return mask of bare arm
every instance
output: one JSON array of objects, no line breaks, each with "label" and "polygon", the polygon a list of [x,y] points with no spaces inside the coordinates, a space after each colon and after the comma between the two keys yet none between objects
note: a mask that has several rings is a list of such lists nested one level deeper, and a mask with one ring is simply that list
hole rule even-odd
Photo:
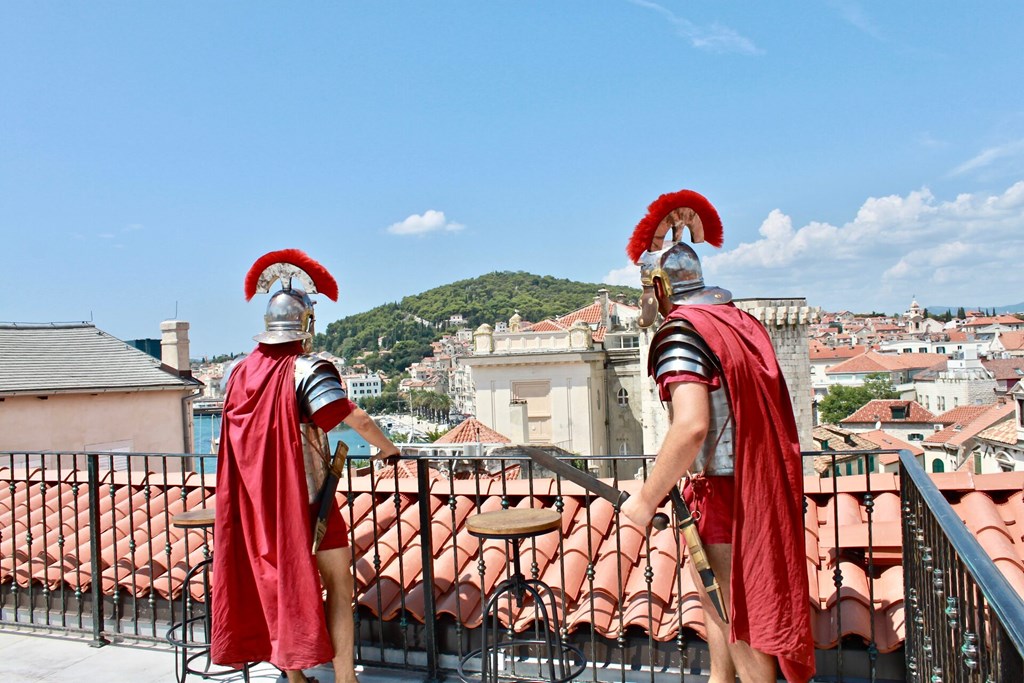
[{"label": "bare arm", "polygon": [[343,421],[363,437],[370,444],[380,451],[370,459],[372,460],[385,460],[391,457],[399,455],[399,450],[395,445],[380,429],[370,415],[360,408],[355,407],[349,415],[345,417]]},{"label": "bare arm", "polygon": [[640,492],[626,500],[622,506],[622,513],[635,523],[643,527],[649,524],[657,508],[665,498],[673,486],[677,485],[697,456],[708,432],[710,416],[708,389],[706,385],[694,382],[676,382],[670,385],[671,417],[669,429],[655,459],[654,466]]}]

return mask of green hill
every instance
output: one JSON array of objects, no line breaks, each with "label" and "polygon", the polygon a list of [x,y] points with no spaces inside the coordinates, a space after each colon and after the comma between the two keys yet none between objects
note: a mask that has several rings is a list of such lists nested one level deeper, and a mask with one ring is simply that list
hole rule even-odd
[{"label": "green hill", "polygon": [[613,287],[597,283],[586,283],[523,272],[494,272],[478,277],[448,284],[332,322],[314,341],[314,348],[327,350],[352,362],[366,354],[364,360],[370,368],[396,372],[430,354],[430,342],[451,331],[447,323],[453,315],[461,315],[472,330],[481,324],[507,320],[517,309],[524,320],[533,322],[567,313],[592,303],[599,289],[608,289],[612,295],[623,293],[629,301],[636,302],[640,293],[639,288]]}]

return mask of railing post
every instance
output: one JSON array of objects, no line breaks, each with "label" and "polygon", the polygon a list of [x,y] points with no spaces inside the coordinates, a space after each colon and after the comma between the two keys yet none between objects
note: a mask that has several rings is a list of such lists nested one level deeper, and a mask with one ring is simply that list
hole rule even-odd
[{"label": "railing post", "polygon": [[426,683],[435,683],[442,680],[438,664],[437,620],[433,618],[436,614],[433,573],[433,557],[431,520],[429,500],[430,492],[430,483],[427,459],[417,455],[417,470],[418,502],[420,521],[422,572],[425,623],[424,629],[427,670]]},{"label": "railing post", "polygon": [[91,579],[90,589],[92,609],[93,635],[92,647],[101,647],[110,643],[103,635],[104,616],[103,611],[102,580],[100,562],[100,536],[98,487],[99,483],[98,462],[99,454],[89,452],[86,456],[87,462],[87,489],[89,516]]}]

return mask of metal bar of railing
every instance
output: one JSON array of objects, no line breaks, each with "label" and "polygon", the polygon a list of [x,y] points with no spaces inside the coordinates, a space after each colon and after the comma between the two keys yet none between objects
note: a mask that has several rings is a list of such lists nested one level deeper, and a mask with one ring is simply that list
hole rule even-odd
[{"label": "metal bar of railing", "polygon": [[[987,556],[977,547],[971,552],[977,551],[977,555],[965,554],[957,550],[956,532],[959,528],[959,535],[965,535],[973,541],[954,512],[950,512],[944,517],[940,515],[938,521],[931,521],[923,514],[939,501],[944,500],[942,494],[932,487],[929,494],[924,495],[929,489],[915,481],[915,477],[929,484],[931,483],[927,475],[918,470],[908,469],[909,475],[904,475],[900,478],[912,484],[910,492],[904,495],[909,496],[905,522],[908,526],[908,539],[905,544],[905,550],[909,555],[914,552],[913,561],[904,563],[904,570],[908,572],[908,576],[916,572],[915,576],[907,579],[908,592],[907,607],[907,639],[906,650],[909,664],[912,658],[916,657],[918,675],[928,678],[934,674],[933,669],[937,666],[942,669],[954,665],[959,666],[969,660],[976,661],[976,669],[994,670],[999,671],[998,667],[1003,667],[1003,671],[1013,671],[1020,667],[1020,656],[1022,637],[1024,630],[1019,621],[1015,622],[1000,612],[1000,606],[1004,603],[994,601],[985,579],[975,582],[972,565],[979,565],[982,577],[988,573],[997,578],[988,580],[989,582],[1002,579],[1005,590],[1015,597],[996,567],[989,562]],[[138,513],[142,504],[141,499],[149,495],[148,500],[154,500],[153,510],[163,510],[165,521],[169,522],[169,504],[172,497],[177,501],[177,497],[174,493],[175,489],[169,480],[167,461],[171,456],[159,456],[162,464],[153,469],[147,464],[142,468],[146,470],[163,468],[163,484],[155,484],[147,477],[141,481],[137,473],[128,475],[128,491],[117,492],[118,488],[124,485],[123,477],[119,476],[116,481],[112,478],[113,458],[112,454],[84,454],[87,477],[81,480],[76,472],[66,476],[59,466],[59,457],[57,461],[58,466],[55,471],[52,462],[39,471],[33,469],[36,465],[29,466],[29,455],[20,455],[16,462],[10,454],[4,453],[3,457],[8,458],[11,463],[10,475],[11,479],[4,488],[10,493],[6,497],[11,501],[11,505],[21,504],[23,497],[29,498],[35,494],[35,487],[45,486],[44,498],[55,496],[59,498],[58,488],[62,485],[71,487],[72,497],[88,498],[87,507],[80,507],[79,510],[88,510],[88,514],[81,517],[74,515],[75,519],[63,518],[64,512],[59,512],[55,515],[47,514],[47,508],[41,509],[37,506],[32,512],[30,529],[38,538],[27,542],[24,531],[3,540],[18,544],[18,553],[8,560],[14,566],[8,565],[19,577],[31,576],[33,572],[33,562],[37,565],[42,563],[44,569],[52,569],[54,565],[46,556],[47,548],[42,548],[43,556],[36,552],[40,543],[46,545],[53,541],[54,529],[44,525],[58,523],[62,534],[66,524],[68,529],[67,534],[75,533],[75,540],[85,542],[87,538],[91,555],[89,562],[92,566],[92,590],[82,592],[82,587],[80,563],[76,563],[68,575],[68,583],[75,583],[79,625],[84,631],[91,627],[94,644],[98,646],[107,643],[107,636],[116,635],[136,636],[144,633],[150,637],[156,635],[159,629],[156,615],[158,607],[151,593],[150,600],[154,622],[152,628],[140,629],[137,622],[142,618],[137,609],[126,610],[121,615],[118,601],[109,597],[104,597],[101,588],[103,584],[102,554],[107,548],[108,543],[123,540],[124,516],[126,508],[129,514]],[[12,581],[5,587],[0,585],[6,592],[6,600],[4,621],[19,621],[33,627],[52,629],[65,626],[67,622],[66,615],[62,613],[67,609],[63,598],[59,601],[49,599],[43,591],[44,584],[30,578],[27,583],[22,582],[20,588],[18,581]],[[867,479],[867,486],[856,489],[864,494],[862,499],[868,525],[868,543],[862,559],[860,551],[842,547],[845,531],[839,532],[837,520],[834,520],[835,534],[831,542],[835,544],[835,569],[839,569],[840,561],[844,563],[867,561],[868,601],[873,607],[875,595],[874,591],[875,567],[874,543],[871,535],[874,522],[874,504],[877,499],[872,487],[871,479]],[[628,641],[620,623],[618,638],[601,640],[593,628],[579,631],[577,637],[588,639],[591,652],[597,652],[599,647],[606,648],[609,653],[613,653],[611,660],[618,659],[623,663],[630,661],[636,661],[632,648],[636,647],[638,652],[651,653],[649,663],[645,666],[643,675],[645,679],[656,680],[646,666],[655,667],[655,658],[661,658],[664,650],[654,653],[655,645],[650,636],[650,627],[647,631],[648,635],[641,640],[637,634],[630,635]],[[441,662],[444,638],[440,632],[443,622],[438,619],[436,599],[432,591],[432,582],[427,582],[424,586],[424,615],[428,624],[424,623],[424,638],[427,642],[426,669],[430,676],[440,676],[444,666]],[[438,491],[431,492],[428,483],[426,489],[419,483],[417,491],[420,498],[420,521],[422,541],[423,566],[428,572],[433,569],[432,564],[442,559],[432,557],[435,550],[432,545],[429,511],[432,506],[428,498],[437,495]],[[171,576],[170,565],[171,551],[170,538],[168,538],[165,549],[165,556],[167,560],[166,577],[154,576],[154,563],[159,553],[150,552],[150,591],[155,590],[153,584],[157,579],[160,583],[160,593],[164,592],[165,586],[163,582],[166,580],[166,594],[171,595],[178,590],[178,581]],[[375,629],[380,637],[380,658],[363,658],[363,664],[382,664],[394,667],[393,658],[385,654],[389,628],[394,629],[393,623],[388,626],[378,615],[377,622],[379,628]],[[930,648],[934,654],[925,661],[922,650],[924,643],[923,638],[916,638],[915,607],[920,609],[922,619],[927,620],[930,629],[934,624],[941,629],[930,634]],[[487,494],[495,497],[491,504],[499,503],[505,508],[521,500],[522,493],[518,488],[513,495],[504,480],[500,483],[500,492],[497,482]],[[943,573],[937,587],[941,592],[942,601],[926,605],[924,601],[935,596],[936,585],[934,580],[936,575],[934,571],[928,572],[923,568],[923,564],[920,560],[925,546],[931,548],[933,568],[940,562]],[[403,648],[405,654],[400,661],[400,665],[406,668],[422,670],[421,666],[412,662],[409,656],[410,648],[414,646],[419,647],[409,633],[405,633],[404,643],[392,636],[390,646]],[[870,637],[867,638],[869,675],[871,681],[876,679],[875,656],[871,653],[877,637],[874,631],[874,622],[872,621]],[[685,678],[686,658],[688,654],[682,627],[677,640],[681,658],[678,663],[680,679]],[[417,456],[417,476],[425,481],[428,474],[429,460],[441,461],[445,459],[425,456]],[[112,504],[119,501],[124,503],[116,506],[112,505],[110,513],[105,513],[101,524],[98,504],[100,495],[109,496]],[[625,680],[625,672],[617,669],[598,672],[598,668],[590,668],[593,679],[597,680],[598,675],[605,676],[611,675],[620,680]],[[108,587],[112,578],[117,593],[121,590],[118,585],[125,571],[123,567],[119,570],[116,566],[108,571]],[[207,496],[207,485],[202,460],[197,459],[201,470],[198,477],[199,485],[203,490],[201,497],[205,503]],[[183,504],[189,500],[196,500],[194,496],[189,498],[188,494],[194,487],[194,482],[186,486],[183,479],[180,490],[181,503]],[[465,550],[453,543],[452,553],[445,553],[445,561],[451,561],[458,565],[459,553]],[[842,609],[842,597],[843,583],[841,579],[835,592],[836,602],[831,608],[837,611]],[[480,489],[479,475],[477,475],[475,503],[478,512],[486,496]],[[618,480],[617,462],[619,458],[598,456],[590,459],[595,461],[612,460],[613,477]],[[562,503],[561,481],[558,481],[551,495],[556,506]],[[862,468],[869,473],[872,464],[867,453],[874,455],[887,451],[867,451],[857,455],[864,458],[867,466]],[[396,483],[395,491],[396,515],[401,513],[400,491]],[[91,603],[91,624],[84,623],[86,611],[83,606],[90,607],[87,603]],[[920,585],[928,594],[917,593],[912,596],[909,591],[915,585]],[[115,614],[105,617],[103,608],[112,602]],[[121,524],[116,532],[108,530],[105,535],[98,532],[104,527]],[[502,457],[503,468],[508,462],[523,461],[523,458],[513,457]],[[159,608],[174,610],[174,601],[164,604],[167,601],[161,600]],[[52,504],[62,506],[61,502],[55,498],[45,501],[52,513]],[[59,619],[51,619],[49,612],[59,608],[62,612]],[[934,541],[949,536],[951,544],[947,547]],[[150,544],[154,542],[149,520],[141,530],[151,529],[148,534]],[[835,482],[831,482],[831,496],[839,495],[839,490]],[[450,483],[448,493],[449,498],[455,500],[455,486]],[[563,601],[561,624],[568,623],[565,618],[567,606]],[[482,585],[484,574],[483,559],[481,555],[479,568]],[[68,552],[78,552],[77,544],[68,543]],[[615,577],[621,597],[623,577]],[[454,534],[457,524],[454,508],[451,515]],[[657,663],[658,671],[664,671],[668,665],[667,661],[663,664]],[[843,646],[844,637],[840,628],[838,636],[840,646]],[[564,548],[559,540],[559,556],[564,557]],[[531,465],[527,464],[522,470],[529,475]],[[38,609],[46,609],[47,615],[38,615]],[[537,494],[531,489],[527,495],[532,499]],[[900,457],[901,468],[906,468],[903,455]],[[1013,608],[1004,608],[1011,617],[1014,613]],[[143,454],[127,454],[130,460]],[[161,494],[165,500],[161,503],[155,502]],[[915,526],[909,526],[910,522],[920,517],[919,523],[915,521]],[[380,557],[379,550],[375,555],[375,561],[379,562]],[[141,500],[133,500],[133,494],[138,494]],[[950,626],[955,615],[956,628]],[[833,512],[838,515],[837,506],[833,504]],[[918,544],[918,536],[924,540],[920,541],[920,549],[914,544]],[[101,464],[109,464],[110,468],[102,469]],[[149,502],[145,503],[147,513],[150,512]],[[403,541],[408,541],[407,533],[403,533]],[[845,666],[847,657],[844,649],[843,660]],[[103,475],[102,483],[110,488],[104,488],[101,484],[101,471]],[[130,578],[134,585],[136,577],[131,574]],[[808,453],[804,456],[820,455],[820,453]],[[374,545],[377,541],[377,532],[374,532]],[[918,580],[917,584],[911,584],[911,578]],[[376,518],[376,505],[371,513]],[[39,597],[43,595],[41,604],[37,604]],[[434,635],[428,635],[428,630],[434,630]],[[565,586],[565,577],[563,576],[561,585]],[[174,617],[172,613],[169,623],[173,623]],[[86,529],[86,516],[90,527]],[[843,677],[843,671],[839,670],[838,675]],[[581,514],[585,517],[588,513],[584,510]],[[404,574],[399,577],[405,583]],[[56,476],[57,484],[53,481],[56,470]],[[128,497],[128,501],[124,502],[122,497]],[[24,515],[18,525],[23,524]],[[564,574],[564,563],[560,569]],[[144,456],[147,463],[150,456]],[[161,623],[167,619],[161,616]],[[850,662],[851,666],[855,666],[856,662]],[[475,499],[471,493],[468,498]],[[107,481],[108,471],[111,478]],[[951,527],[954,531],[950,531],[946,527]],[[591,564],[596,559],[591,557]],[[132,592],[137,593],[137,586]],[[151,514],[147,514],[147,518],[151,518]],[[380,593],[378,583],[378,599]],[[22,467],[23,459],[26,466]],[[430,562],[426,561],[429,554]],[[18,471],[13,471],[16,465]],[[693,638],[691,634],[685,637]],[[148,490],[152,485],[153,491]],[[118,454],[119,458],[125,454]],[[825,500],[824,496],[818,500]],[[838,649],[835,654],[840,655]],[[854,495],[844,493],[841,495]],[[462,637],[459,641],[461,647]],[[920,488],[920,493],[915,492]],[[369,654],[364,650],[364,655]],[[137,487],[143,487],[137,491]],[[37,496],[34,500],[40,500]],[[62,565],[66,562],[62,559]],[[11,610],[12,600],[14,604]],[[127,602],[123,605],[127,608]],[[406,610],[402,610],[403,616]],[[908,568],[908,564],[913,566]],[[79,580],[75,580],[76,575]],[[461,623],[461,618],[457,620]]]},{"label": "metal bar of railing", "polygon": [[[424,615],[431,615],[436,613],[434,590],[432,530],[429,500],[430,496],[430,485],[427,460],[421,458],[417,463],[417,489],[419,500],[419,517],[421,532],[422,579],[424,602]],[[438,643],[435,619],[427,618],[424,624],[427,676],[428,683],[441,681],[438,660]]]},{"label": "metal bar of railing", "polygon": [[93,635],[92,646],[99,647],[106,645],[110,642],[103,634],[104,625],[101,571],[101,555],[99,527],[99,500],[98,491],[99,485],[98,454],[93,453],[86,456],[88,477],[89,516],[90,532],[91,572],[90,589],[91,599]]},{"label": "metal bar of railing", "polygon": [[900,454],[900,476],[903,511],[905,586],[910,604],[906,642],[907,669],[911,681],[953,681],[1021,680],[1024,670],[1024,603],[946,499],[910,453],[905,451]]}]

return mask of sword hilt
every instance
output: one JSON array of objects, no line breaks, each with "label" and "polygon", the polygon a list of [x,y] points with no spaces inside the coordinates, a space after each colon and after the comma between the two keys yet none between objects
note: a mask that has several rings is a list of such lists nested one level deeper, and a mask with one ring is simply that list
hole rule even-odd
[{"label": "sword hilt", "polygon": [[[670,521],[668,515],[661,513],[656,513],[651,520],[652,527],[657,530],[663,530],[669,526]],[[616,504],[616,510],[621,509],[622,504],[630,495],[624,491],[620,493],[618,501]]]}]

